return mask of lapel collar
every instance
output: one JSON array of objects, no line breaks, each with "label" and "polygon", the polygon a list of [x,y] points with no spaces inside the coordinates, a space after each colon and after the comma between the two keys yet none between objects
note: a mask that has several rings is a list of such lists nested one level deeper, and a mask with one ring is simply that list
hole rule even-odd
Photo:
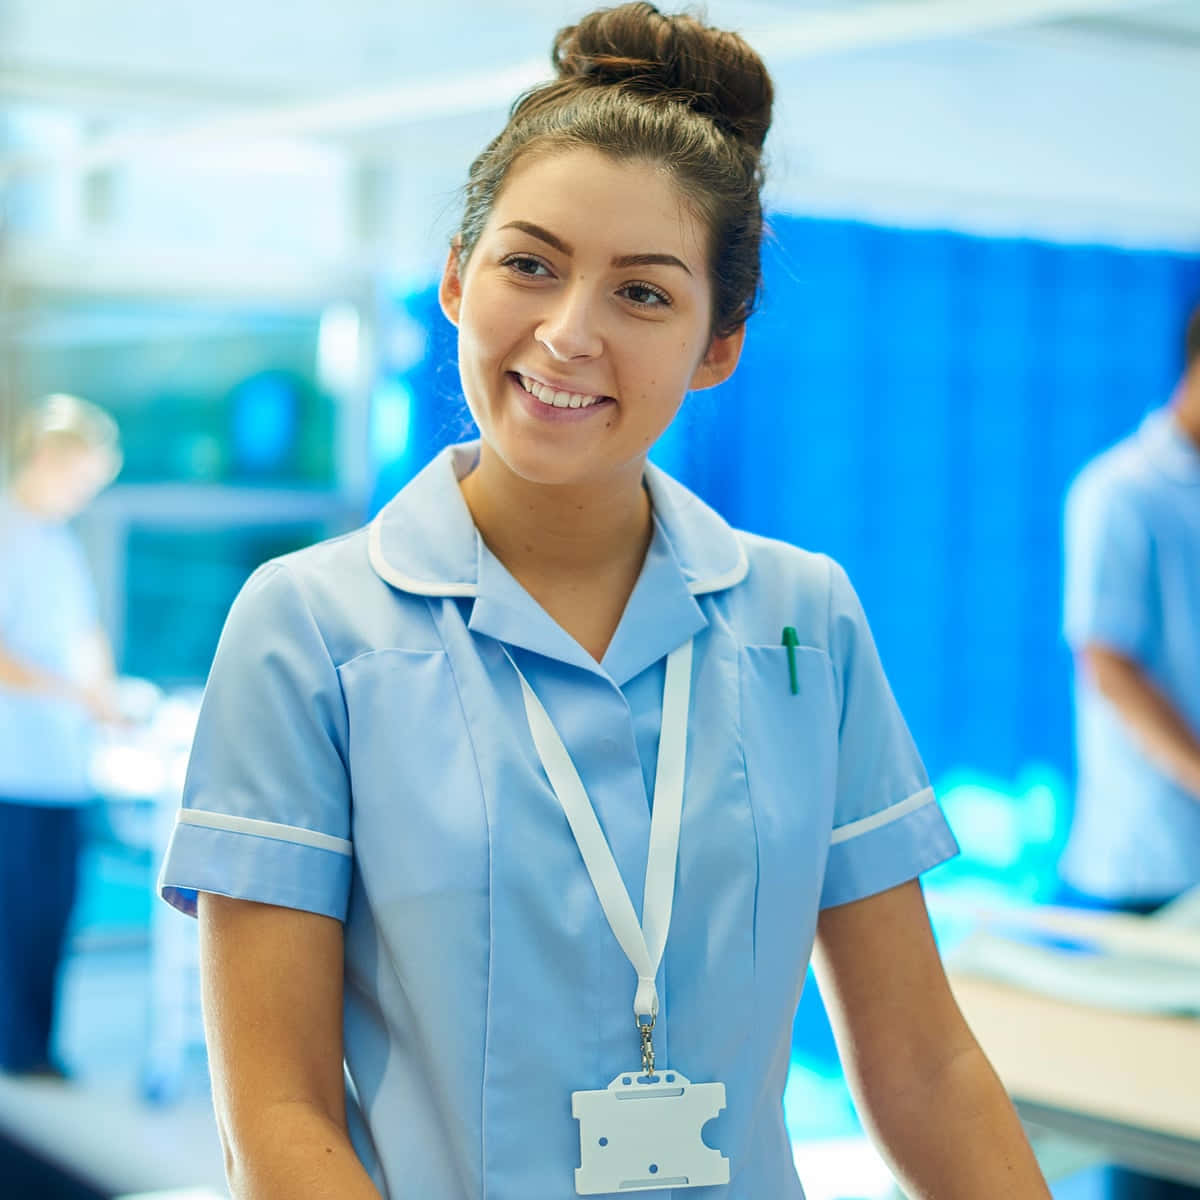
[{"label": "lapel collar", "polygon": [[652,503],[655,525],[654,535],[639,578],[602,664],[619,688],[707,626],[709,621],[695,597],[736,585],[747,575],[747,561],[740,540],[726,522],[692,493],[656,467],[648,464],[645,477]]},{"label": "lapel collar", "polygon": [[741,540],[727,522],[689,490],[654,465],[648,462],[645,477],[655,513],[672,548],[681,573],[691,594],[698,595],[727,589],[741,582],[746,576],[748,563]]},{"label": "lapel collar", "polygon": [[621,687],[708,625],[708,620],[689,588],[662,521],[656,513],[654,534],[639,576],[604,658],[602,665],[617,686]]},{"label": "lapel collar", "polygon": [[379,577],[400,590],[424,596],[476,596],[478,589],[478,535],[458,483],[473,468],[478,456],[477,442],[445,448],[378,513],[369,527],[368,552],[370,564]]},{"label": "lapel collar", "polygon": [[440,453],[379,512],[369,528],[368,559],[377,576],[401,591],[428,597],[473,597],[469,628],[474,632],[598,673],[599,665],[532,599],[479,537],[458,483],[478,462],[478,442],[448,447]]},{"label": "lapel collar", "polygon": [[477,538],[479,584],[468,625],[472,631],[562,662],[577,666],[592,673],[600,673],[599,665],[529,594],[500,561],[488,549],[481,538]]},{"label": "lapel collar", "polygon": [[[368,551],[371,568],[387,583],[407,593],[432,597],[473,597],[470,630],[595,673],[603,670],[526,592],[479,538],[458,484],[478,460],[478,442],[446,448],[379,512],[369,529]],[[648,463],[645,477],[653,508],[655,528],[647,558],[602,666],[619,687],[708,625],[695,596],[735,587],[747,574],[747,558],[738,536],[719,515],[665,473]]]}]

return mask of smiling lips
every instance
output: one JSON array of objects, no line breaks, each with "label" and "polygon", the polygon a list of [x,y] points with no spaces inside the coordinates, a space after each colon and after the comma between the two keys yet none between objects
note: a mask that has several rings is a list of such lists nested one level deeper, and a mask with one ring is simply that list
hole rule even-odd
[{"label": "smiling lips", "polygon": [[598,395],[587,395],[554,389],[532,378],[517,374],[522,386],[528,393],[547,406],[558,408],[587,408],[610,398]]}]

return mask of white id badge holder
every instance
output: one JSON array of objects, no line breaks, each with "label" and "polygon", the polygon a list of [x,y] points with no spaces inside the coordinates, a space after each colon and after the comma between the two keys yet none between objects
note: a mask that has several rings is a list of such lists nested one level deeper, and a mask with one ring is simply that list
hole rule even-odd
[{"label": "white id badge holder", "polygon": [[581,1166],[575,1170],[576,1193],[582,1195],[707,1186],[730,1182],[729,1159],[702,1142],[701,1128],[725,1108],[726,1098],[724,1083],[694,1084],[678,1072],[662,1071],[654,1075],[621,1074],[605,1089],[572,1093],[572,1114],[580,1122]]}]

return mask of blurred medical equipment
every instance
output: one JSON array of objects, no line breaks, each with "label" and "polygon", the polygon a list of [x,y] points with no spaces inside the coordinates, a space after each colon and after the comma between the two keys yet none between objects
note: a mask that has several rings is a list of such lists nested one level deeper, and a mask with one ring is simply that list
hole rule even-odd
[{"label": "blurred medical equipment", "polygon": [[970,919],[977,927],[945,956],[957,1000],[1039,1147],[1046,1135],[1090,1149],[1094,1162],[1109,1162],[1187,1184],[1200,1184],[1200,1107],[1196,1102],[1196,1080],[1200,1073],[1200,889],[1194,889],[1152,916],[1026,905],[970,905],[946,896],[930,896],[934,918]]}]

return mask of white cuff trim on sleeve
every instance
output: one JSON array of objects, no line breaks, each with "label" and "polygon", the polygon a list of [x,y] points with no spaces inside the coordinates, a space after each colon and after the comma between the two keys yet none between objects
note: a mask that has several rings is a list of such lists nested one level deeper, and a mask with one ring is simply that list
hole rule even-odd
[{"label": "white cuff trim on sleeve", "polygon": [[351,841],[304,828],[273,822],[208,811],[184,808],[178,812],[177,823],[264,837],[313,847],[352,857]]},{"label": "white cuff trim on sleeve", "polygon": [[870,816],[834,828],[831,834],[830,845],[837,844],[866,834],[900,819],[936,800],[933,788],[926,788],[902,801]]}]

